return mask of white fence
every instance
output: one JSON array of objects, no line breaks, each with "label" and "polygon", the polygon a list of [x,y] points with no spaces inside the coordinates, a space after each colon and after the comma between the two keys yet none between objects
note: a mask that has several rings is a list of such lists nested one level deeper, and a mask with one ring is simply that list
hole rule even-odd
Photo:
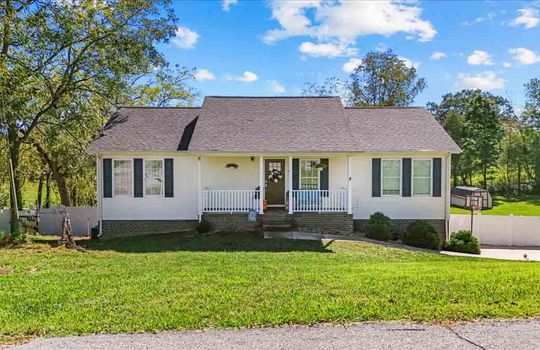
[{"label": "white fence", "polygon": [[[79,235],[87,235],[90,229],[98,223],[98,215],[96,207],[67,207],[65,208],[70,215],[70,219],[73,233]],[[54,207],[50,208],[43,208],[40,213],[39,232],[43,234],[61,234],[61,230],[62,214],[60,213],[61,207]],[[10,209],[0,209],[0,231],[9,231]],[[27,213],[26,211],[21,211],[21,216]],[[33,210],[29,213],[34,214]]]},{"label": "white fence", "polygon": [[260,207],[260,190],[204,190],[202,194],[202,208],[203,212],[247,212],[251,210],[259,211]]},{"label": "white fence", "polygon": [[[514,216],[476,215],[473,220],[473,235],[478,238],[481,244],[487,245],[510,246],[540,246],[540,217]],[[452,214],[450,220],[450,232],[461,230],[470,230],[471,226],[471,219],[470,215],[460,215]]]},{"label": "white fence", "polygon": [[347,190],[292,190],[292,212],[342,212],[347,211],[347,202],[348,204]]}]

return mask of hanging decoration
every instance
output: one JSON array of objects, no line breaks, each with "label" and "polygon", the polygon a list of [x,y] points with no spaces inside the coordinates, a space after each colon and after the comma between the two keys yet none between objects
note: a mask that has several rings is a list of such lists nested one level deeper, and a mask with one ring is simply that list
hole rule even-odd
[{"label": "hanging decoration", "polygon": [[282,172],[276,169],[272,169],[270,170],[269,170],[267,178],[268,178],[268,180],[275,182],[273,183],[277,183],[284,178]]}]

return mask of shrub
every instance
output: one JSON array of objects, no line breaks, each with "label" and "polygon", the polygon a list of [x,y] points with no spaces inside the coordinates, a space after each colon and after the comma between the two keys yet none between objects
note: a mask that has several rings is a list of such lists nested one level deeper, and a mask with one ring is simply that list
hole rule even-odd
[{"label": "shrub", "polygon": [[403,242],[408,245],[422,248],[426,248],[435,250],[439,249],[440,245],[440,239],[435,227],[430,223],[422,220],[418,220],[408,225],[406,232],[403,238]]},{"label": "shrub", "polygon": [[374,239],[379,240],[385,241],[391,239],[394,231],[394,225],[389,217],[385,216],[382,212],[377,212],[372,214],[366,225],[366,237]]},{"label": "shrub", "polygon": [[480,245],[477,238],[472,235],[470,231],[463,230],[461,231],[453,232],[450,237],[450,240],[445,242],[444,249],[450,251],[466,253],[475,254],[480,254]]},{"label": "shrub", "polygon": [[212,231],[212,227],[210,223],[207,221],[204,220],[197,223],[195,230],[200,234],[207,233],[211,231]]}]

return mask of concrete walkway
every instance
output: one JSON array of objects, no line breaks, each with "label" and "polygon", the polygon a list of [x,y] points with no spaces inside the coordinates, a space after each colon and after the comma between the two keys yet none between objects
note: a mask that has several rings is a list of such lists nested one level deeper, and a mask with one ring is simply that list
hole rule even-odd
[{"label": "concrete walkway", "polygon": [[[525,247],[521,248],[511,247],[505,247],[483,246],[480,255],[460,253],[447,251],[441,251],[440,253],[445,255],[469,257],[474,258],[484,258],[508,260],[527,261],[540,261],[540,247]],[[311,233],[305,232],[292,231],[290,232],[264,232],[264,238],[275,239],[275,238],[301,240],[325,240],[348,241],[356,241],[365,242],[382,245],[387,247],[402,248],[417,251],[436,252],[429,250],[411,247],[399,242],[389,241],[378,241],[362,237],[355,236],[335,235]]]},{"label": "concrete walkway", "polygon": [[367,323],[344,326],[331,325],[305,326],[232,330],[182,331],[147,334],[94,335],[87,336],[40,339],[12,348],[17,349],[39,349],[43,350],[80,349],[96,350],[125,349],[196,349],[200,350],[213,349],[324,349],[438,349],[537,349],[540,342],[540,320],[469,323],[449,327],[411,323]]}]

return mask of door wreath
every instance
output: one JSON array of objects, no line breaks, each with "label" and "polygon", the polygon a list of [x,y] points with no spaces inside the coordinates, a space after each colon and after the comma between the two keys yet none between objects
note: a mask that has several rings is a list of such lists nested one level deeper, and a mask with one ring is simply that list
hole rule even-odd
[{"label": "door wreath", "polygon": [[272,181],[275,183],[280,182],[278,181],[282,180],[283,176],[282,172],[276,169],[270,169],[268,173],[268,180]]}]

